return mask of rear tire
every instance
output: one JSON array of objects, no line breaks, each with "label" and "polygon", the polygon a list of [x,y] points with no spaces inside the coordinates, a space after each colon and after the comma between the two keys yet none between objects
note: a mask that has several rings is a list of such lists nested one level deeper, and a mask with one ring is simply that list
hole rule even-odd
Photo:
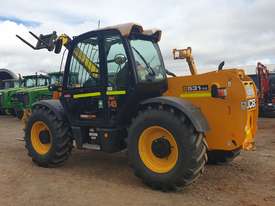
[{"label": "rear tire", "polygon": [[[72,149],[72,139],[69,126],[66,122],[58,119],[53,112],[51,112],[48,108],[42,107],[38,107],[33,110],[32,114],[28,120],[25,131],[25,146],[28,152],[28,154],[36,164],[42,167],[56,167],[61,165],[68,159]],[[45,130],[48,135],[49,133],[47,140],[42,141],[40,136]],[[37,137],[37,133],[39,133],[39,137]],[[47,144],[44,142],[48,140]]]},{"label": "rear tire", "polygon": [[[182,114],[176,115],[172,109],[167,108],[167,110],[159,109],[150,109],[140,112],[133,122],[129,129],[128,152],[130,164],[132,165],[136,176],[142,179],[144,183],[155,189],[166,191],[171,190],[176,190],[180,187],[190,184],[196,180],[203,172],[205,164],[207,161],[207,155],[206,153],[207,149],[203,134],[197,132],[189,120]],[[165,139],[171,134],[173,139],[168,138],[169,142],[176,141],[176,148],[171,146],[171,153],[166,157],[161,157],[160,159],[156,156],[151,157],[153,152],[153,145],[156,140],[152,141],[147,141],[149,145],[142,147],[140,142],[146,142],[142,140],[148,138],[146,139],[154,138],[158,140],[160,139],[157,134],[161,134],[161,131],[168,131],[161,137]],[[174,157],[172,150],[176,149],[177,157],[175,161],[172,161]],[[157,131],[152,133],[144,137],[147,131]],[[147,159],[143,159],[146,157],[150,157]],[[143,155],[147,153],[150,155]],[[165,142],[167,140],[161,140]],[[164,166],[170,166],[168,167],[162,167]],[[148,148],[147,150],[143,148]],[[171,161],[171,166],[169,163]]]},{"label": "rear tire", "polygon": [[237,150],[229,151],[209,151],[207,152],[208,158],[208,164],[221,165],[225,165],[230,163],[231,162],[240,154],[241,150],[242,149],[235,149]]}]

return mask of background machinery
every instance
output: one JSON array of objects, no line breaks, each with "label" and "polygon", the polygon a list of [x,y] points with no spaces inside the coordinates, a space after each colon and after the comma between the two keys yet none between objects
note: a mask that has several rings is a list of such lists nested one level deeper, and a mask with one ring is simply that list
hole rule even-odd
[{"label": "background machinery", "polygon": [[256,85],[258,89],[259,107],[259,112],[260,116],[266,117],[270,117],[275,116],[275,73],[270,73],[270,72],[266,66],[259,62],[257,64],[256,70],[256,74],[250,75],[248,75],[252,78]]},{"label": "background machinery", "polygon": [[16,79],[11,79],[7,80],[2,80],[3,88],[4,89],[0,90],[0,113],[3,114],[15,114],[13,106],[11,100],[13,94],[20,89],[20,87],[21,81]]},{"label": "background machinery", "polygon": [[22,118],[24,113],[24,109],[30,107],[32,103],[33,103],[43,96],[46,96],[48,92],[49,78],[47,75],[39,74],[33,74],[35,75],[30,75],[24,76],[22,81],[21,88],[14,92],[11,96],[11,104],[16,116],[20,119]]},{"label": "background machinery", "polygon": [[[32,113],[27,122],[25,132],[25,141],[28,152],[34,162],[40,166],[47,167],[54,167],[63,164],[68,158],[71,152],[73,140],[79,149],[83,148],[98,150],[110,153],[117,152],[127,148],[130,162],[137,176],[154,189],[171,190],[194,182],[201,174],[207,161],[207,143],[212,151],[235,151],[245,146],[246,140],[254,138],[257,107],[254,94],[255,90],[254,84],[247,78],[242,70],[219,71],[205,76],[196,75],[195,68],[193,75],[182,79],[191,83],[182,82],[181,77],[172,77],[167,79],[166,73],[172,74],[165,69],[158,43],[161,37],[161,30],[143,30],[142,26],[135,24],[124,24],[89,32],[79,35],[72,40],[66,35],[57,36],[55,32],[49,35],[42,35],[38,37],[31,33],[38,41],[36,47],[19,37],[24,42],[34,49],[46,49],[60,53],[63,44],[68,51],[62,85],[51,85],[50,90],[61,92],[60,99],[39,101],[33,105]],[[217,128],[223,121],[235,124],[226,131],[221,131]],[[199,100],[192,99],[191,96],[207,97],[204,101],[208,106],[200,109]],[[213,117],[213,109],[207,108],[216,107],[219,111],[225,108],[225,111]],[[229,121],[228,118],[241,118],[237,123]],[[213,157],[219,160],[219,154]],[[241,133],[238,124],[243,128]],[[234,91],[241,94],[233,95]],[[204,78],[212,77],[209,81]]]},{"label": "background machinery", "polygon": [[33,104],[38,101],[41,100],[52,99],[56,94],[48,89],[49,85],[54,84],[61,84],[63,75],[61,72],[52,72],[45,75],[37,75],[35,86],[31,87],[27,87],[23,89],[22,89],[15,95],[15,99],[17,99],[17,107],[16,107],[20,114],[18,118],[22,119],[23,118],[23,114],[28,115]]}]

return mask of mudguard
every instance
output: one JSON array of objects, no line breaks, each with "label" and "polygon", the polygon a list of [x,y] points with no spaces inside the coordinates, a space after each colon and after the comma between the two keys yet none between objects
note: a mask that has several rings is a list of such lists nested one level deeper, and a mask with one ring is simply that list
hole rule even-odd
[{"label": "mudguard", "polygon": [[157,97],[148,99],[140,103],[143,105],[150,104],[157,104],[168,105],[177,109],[184,113],[189,119],[192,123],[198,132],[205,132],[209,130],[208,122],[199,108],[195,106],[191,103],[181,98],[169,96],[160,96],[162,97]]},{"label": "mudguard", "polygon": [[55,99],[51,99],[49,100],[42,100],[37,102],[32,105],[32,109],[38,106],[44,106],[46,107],[53,112],[54,112],[54,113],[58,119],[59,120],[63,120],[67,118],[65,114],[64,109],[60,101]]}]

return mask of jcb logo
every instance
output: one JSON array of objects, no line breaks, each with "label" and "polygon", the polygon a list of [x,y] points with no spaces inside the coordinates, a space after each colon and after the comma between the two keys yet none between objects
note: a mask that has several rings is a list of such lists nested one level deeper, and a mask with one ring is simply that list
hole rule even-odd
[{"label": "jcb logo", "polygon": [[247,109],[251,109],[256,107],[256,99],[249,99],[251,100],[247,100]]}]

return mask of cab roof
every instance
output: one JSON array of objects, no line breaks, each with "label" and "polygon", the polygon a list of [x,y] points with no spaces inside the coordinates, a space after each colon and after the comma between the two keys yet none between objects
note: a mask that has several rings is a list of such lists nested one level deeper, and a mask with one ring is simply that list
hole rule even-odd
[{"label": "cab roof", "polygon": [[27,75],[22,77],[25,78],[34,78],[32,77],[36,78],[37,76],[37,78],[41,77],[45,77],[46,79],[48,76],[49,75],[40,74],[36,74],[38,75],[34,74],[32,75]]},{"label": "cab roof", "polygon": [[120,24],[112,26],[109,26],[98,30],[106,30],[113,29],[118,30],[121,34],[122,36],[127,37],[131,35],[133,33],[139,33],[141,34],[155,37],[157,41],[160,41],[161,37],[161,30],[157,29],[152,29],[144,30],[142,26],[140,24],[134,23],[127,23],[123,24]]}]

